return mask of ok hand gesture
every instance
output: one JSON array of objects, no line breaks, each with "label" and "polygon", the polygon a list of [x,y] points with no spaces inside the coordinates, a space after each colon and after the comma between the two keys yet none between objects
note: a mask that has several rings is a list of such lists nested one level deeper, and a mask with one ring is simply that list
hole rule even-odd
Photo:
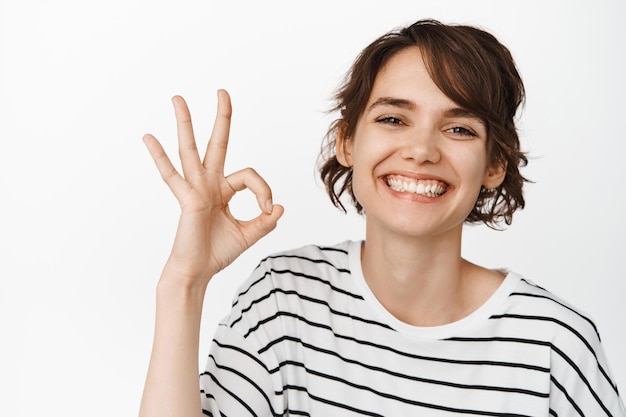
[{"label": "ok hand gesture", "polygon": [[[156,138],[148,133],[143,139],[163,179],[178,200],[181,210],[178,227],[172,250],[164,270],[164,275],[180,281],[183,285],[206,285],[212,276],[227,266],[244,251],[272,230],[283,213],[283,207],[272,203],[271,190],[262,177],[250,167],[225,176],[224,165],[229,135],[232,109],[229,95],[225,90],[219,90],[217,116],[204,158],[201,161],[195,140],[189,110],[183,98],[177,95],[172,99],[176,117],[180,159],[183,173],[178,172]],[[246,189],[251,190],[256,197],[261,213],[252,220],[244,221],[233,218],[228,205],[235,193]]]}]

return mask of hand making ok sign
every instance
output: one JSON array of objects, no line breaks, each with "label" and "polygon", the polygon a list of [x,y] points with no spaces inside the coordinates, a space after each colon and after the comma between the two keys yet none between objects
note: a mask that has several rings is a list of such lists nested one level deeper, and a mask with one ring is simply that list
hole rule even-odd
[{"label": "hand making ok sign", "polygon": [[[182,176],[176,169],[156,138],[148,133],[143,139],[163,179],[178,200],[181,210],[178,227],[172,250],[164,270],[166,275],[178,280],[184,285],[206,285],[213,275],[227,266],[244,251],[272,230],[283,213],[283,206],[272,204],[272,195],[269,186],[259,174],[250,167],[225,176],[224,165],[229,136],[232,109],[229,95],[225,90],[219,90],[217,115],[204,158],[201,160],[196,144],[189,110],[183,98],[175,95],[172,100],[176,116],[180,158],[182,167]],[[261,213],[253,219],[244,221],[235,218],[231,213],[228,205],[235,193],[245,189],[251,190],[256,197]]]}]

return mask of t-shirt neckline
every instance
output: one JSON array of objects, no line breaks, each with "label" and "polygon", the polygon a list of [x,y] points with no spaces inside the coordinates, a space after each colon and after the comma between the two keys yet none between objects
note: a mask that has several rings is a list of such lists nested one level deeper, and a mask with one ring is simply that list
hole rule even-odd
[{"label": "t-shirt neckline", "polygon": [[457,321],[447,324],[438,326],[424,327],[411,325],[398,319],[383,306],[372,292],[363,275],[361,264],[361,249],[362,241],[351,241],[348,250],[350,272],[362,296],[380,318],[394,329],[409,336],[425,339],[445,339],[465,334],[478,326],[483,325],[493,315],[499,313],[500,307],[516,287],[520,280],[520,276],[507,270],[505,278],[496,291],[489,297],[485,303],[469,315]]}]

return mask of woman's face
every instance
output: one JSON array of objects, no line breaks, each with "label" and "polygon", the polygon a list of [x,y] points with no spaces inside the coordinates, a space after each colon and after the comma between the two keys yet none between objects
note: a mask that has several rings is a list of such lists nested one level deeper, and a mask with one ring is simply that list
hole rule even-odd
[{"label": "woman's face", "polygon": [[376,77],[368,102],[351,138],[337,138],[337,157],[341,164],[353,168],[353,190],[366,215],[369,227],[377,227],[397,233],[413,235],[434,234],[460,229],[475,203],[481,187],[495,188],[503,181],[504,169],[489,166],[486,149],[487,132],[482,120],[466,109],[461,108],[444,94],[432,80],[426,68],[419,47],[410,47],[392,56]]}]

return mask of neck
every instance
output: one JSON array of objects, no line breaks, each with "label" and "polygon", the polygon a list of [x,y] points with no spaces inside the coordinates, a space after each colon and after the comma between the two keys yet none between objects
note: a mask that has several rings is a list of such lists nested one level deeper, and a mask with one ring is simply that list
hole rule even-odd
[{"label": "neck", "polygon": [[493,291],[495,287],[487,288],[475,285],[482,269],[464,260],[461,256],[462,225],[441,235],[422,237],[407,236],[379,230],[374,226],[368,224],[365,241],[362,251],[362,267],[365,279],[373,292],[382,304],[398,319],[413,325],[430,326],[446,324],[463,318],[484,302]]}]

